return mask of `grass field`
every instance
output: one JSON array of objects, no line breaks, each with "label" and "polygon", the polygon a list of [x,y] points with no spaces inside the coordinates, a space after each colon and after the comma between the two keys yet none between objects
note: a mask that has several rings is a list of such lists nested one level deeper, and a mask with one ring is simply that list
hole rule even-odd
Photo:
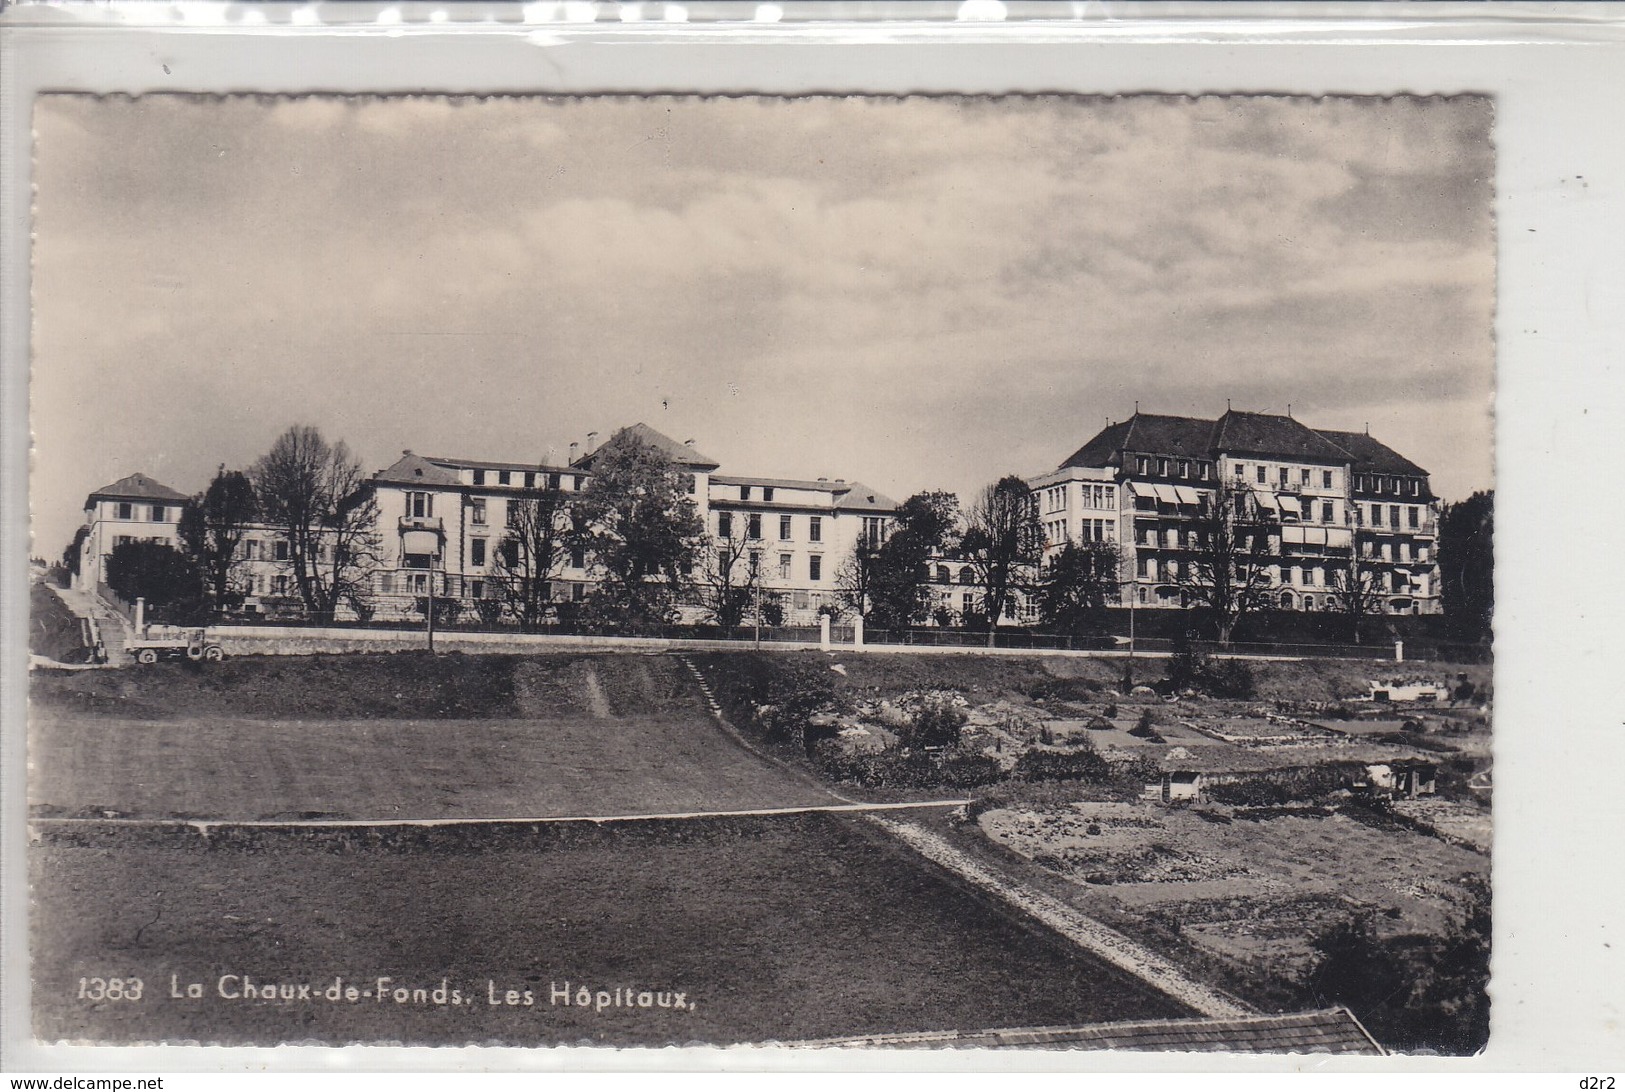
[{"label": "grass field", "polygon": [[61,662],[82,662],[86,653],[80,623],[57,594],[43,583],[35,582],[30,585],[30,624],[29,649],[31,653]]},{"label": "grass field", "polygon": [[[110,712],[126,705],[87,707],[65,698],[55,679],[31,717],[31,810],[41,816],[243,819],[437,819],[652,814],[838,803],[837,796],[750,753],[717,728],[682,665],[669,657],[598,657],[486,662],[456,658],[439,676],[390,677],[409,662],[390,657],[357,657],[359,681],[332,677],[343,663],[228,662],[239,674],[260,673],[251,687],[280,694],[292,675],[315,709],[345,708],[358,715],[342,718],[249,718],[212,713],[220,694],[176,687],[163,719],[133,719]],[[131,688],[130,708],[149,713],[162,695],[148,671],[80,672],[82,694],[107,695]],[[377,715],[379,707],[396,710],[413,698],[438,706],[483,707],[487,716],[387,719]],[[224,685],[224,678],[178,667],[169,677]],[[480,687],[494,678],[501,684],[493,692]]]},{"label": "grass field", "polygon": [[[32,852],[36,1033],[45,1040],[256,1042],[593,1043],[621,1045],[786,1040],[891,1031],[1017,1026],[1188,1015],[1178,1004],[1086,956],[1057,936],[972,893],[861,819],[820,815],[746,819],[354,833],[217,832],[208,842],[186,828],[159,831],[86,827],[52,831]],[[684,994],[694,1008],[587,1008],[550,1004],[551,986]],[[381,975],[394,987],[460,990],[466,1004],[384,1000],[328,1001],[318,995],[337,978],[371,991]],[[220,979],[315,985],[312,1000],[241,1000],[220,997]],[[140,976],[141,1001],[80,1000],[79,979]],[[490,982],[498,993],[531,991],[533,1005],[490,1005]],[[170,998],[171,975],[182,987],[199,982],[202,998]]]}]

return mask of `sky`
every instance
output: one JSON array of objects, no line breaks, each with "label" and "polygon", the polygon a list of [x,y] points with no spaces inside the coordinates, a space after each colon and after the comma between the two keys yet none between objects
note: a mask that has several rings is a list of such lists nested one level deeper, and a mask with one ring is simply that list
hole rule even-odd
[{"label": "sky", "polygon": [[55,97],[36,105],[32,491],[37,555],[60,554],[91,490],[138,470],[186,493],[201,491],[218,466],[246,468],[295,422],[348,442],[371,472],[402,452],[511,461],[561,461],[570,442],[642,420],[744,475],[859,479],[899,499],[922,489],[947,488],[966,498],[1001,475],[1051,470],[1108,422],[1142,411],[1212,417],[1234,408],[1291,414],[1312,426],[1369,431],[1426,469],[1447,501],[1493,485],[1494,153],[1490,99],[1221,97],[841,98]]}]

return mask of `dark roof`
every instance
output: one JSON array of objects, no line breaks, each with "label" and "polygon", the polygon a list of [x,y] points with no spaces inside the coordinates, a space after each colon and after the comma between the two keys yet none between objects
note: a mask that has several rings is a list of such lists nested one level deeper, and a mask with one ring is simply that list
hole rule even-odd
[{"label": "dark roof", "polygon": [[378,471],[373,478],[375,482],[385,484],[428,485],[457,487],[461,485],[460,479],[453,472],[422,456],[406,451],[396,462],[386,469]]},{"label": "dark roof", "polygon": [[1216,458],[1222,454],[1259,455],[1298,460],[1353,464],[1359,470],[1426,477],[1427,472],[1367,434],[1314,429],[1288,416],[1231,410],[1216,420],[1142,413],[1106,427],[1060,464],[1060,468],[1119,466],[1123,451],[1191,458]]},{"label": "dark roof", "polygon": [[[644,423],[640,422],[623,430],[637,441],[655,447],[679,465],[696,470],[715,470],[720,464],[698,452],[693,448],[677,441]],[[585,454],[575,461],[574,467],[588,468],[601,448]]]},{"label": "dark roof", "polygon": [[1316,431],[1351,454],[1357,471],[1407,475],[1412,476],[1426,476],[1428,472],[1368,434],[1321,429]]},{"label": "dark roof", "polygon": [[1350,453],[1315,430],[1290,417],[1229,410],[1216,424],[1212,445],[1214,452],[1276,456],[1315,461],[1350,462]]},{"label": "dark roof", "polygon": [[1075,1049],[1187,1052],[1382,1055],[1386,1053],[1347,1008],[1339,1008],[1292,1014],[1140,1021],[1071,1026],[887,1035],[796,1044],[804,1046],[972,1047],[977,1048]]},{"label": "dark roof", "polygon": [[186,502],[187,496],[138,472],[94,491],[87,498],[85,508],[91,508],[97,500],[153,500]]}]

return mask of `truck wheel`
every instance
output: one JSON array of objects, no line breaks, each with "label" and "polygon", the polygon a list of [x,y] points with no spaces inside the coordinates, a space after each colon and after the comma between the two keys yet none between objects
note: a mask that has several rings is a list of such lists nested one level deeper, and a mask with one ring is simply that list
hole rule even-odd
[{"label": "truck wheel", "polygon": [[202,646],[189,646],[186,650],[186,657],[193,662],[201,662],[206,652]]},{"label": "truck wheel", "polygon": [[154,649],[146,648],[138,651],[136,655],[137,662],[144,665],[148,665],[155,664],[158,660],[158,652]]},{"label": "truck wheel", "polygon": [[204,650],[204,659],[209,662],[219,662],[226,658],[222,647],[215,645],[209,645]]}]

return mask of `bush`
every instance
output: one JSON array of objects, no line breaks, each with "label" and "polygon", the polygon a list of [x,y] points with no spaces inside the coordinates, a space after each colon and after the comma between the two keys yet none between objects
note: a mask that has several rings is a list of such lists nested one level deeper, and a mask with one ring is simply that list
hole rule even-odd
[{"label": "bush", "polygon": [[[433,623],[438,626],[455,624],[461,616],[463,602],[453,597],[436,595],[433,601]],[[420,616],[426,616],[429,609],[429,596],[417,596],[414,602],[414,611]]]},{"label": "bush", "polygon": [[1091,745],[1066,752],[1031,749],[1018,759],[1013,770],[1013,777],[1025,781],[1059,781],[1066,780],[1105,781],[1111,777],[1112,767]]},{"label": "bush", "polygon": [[1215,697],[1248,700],[1256,697],[1257,689],[1255,676],[1249,664],[1237,659],[1217,660],[1196,648],[1189,634],[1175,640],[1173,652],[1168,662],[1165,686],[1174,692],[1193,690]]},{"label": "bush", "polygon": [[921,701],[908,722],[898,734],[904,748],[933,748],[952,747],[959,742],[963,727],[968,718],[967,713],[948,700],[937,696],[925,696]]}]

